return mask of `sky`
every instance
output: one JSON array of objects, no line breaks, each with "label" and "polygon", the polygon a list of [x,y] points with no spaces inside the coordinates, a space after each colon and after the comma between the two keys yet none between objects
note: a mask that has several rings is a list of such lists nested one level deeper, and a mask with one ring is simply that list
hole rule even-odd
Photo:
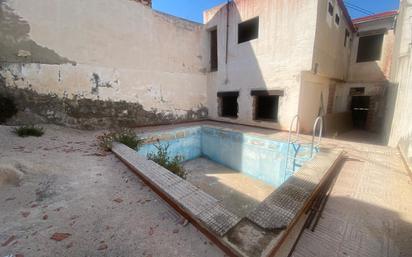
[{"label": "sky", "polygon": [[[160,11],[176,16],[200,23],[203,21],[202,14],[203,11],[211,8],[222,3],[228,2],[225,0],[153,0],[153,8]],[[377,13],[397,9],[399,5],[399,0],[345,0],[349,11],[352,18],[356,18],[369,15],[370,14]]]}]

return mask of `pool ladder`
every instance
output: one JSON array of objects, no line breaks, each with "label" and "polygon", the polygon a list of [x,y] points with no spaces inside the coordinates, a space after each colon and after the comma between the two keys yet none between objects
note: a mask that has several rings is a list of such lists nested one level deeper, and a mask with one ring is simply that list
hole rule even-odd
[{"label": "pool ladder", "polygon": [[[288,139],[288,143],[286,155],[285,174],[285,179],[290,175],[294,173],[297,165],[297,161],[303,162],[306,159],[297,157],[301,144],[299,143],[300,133],[300,119],[298,115],[295,115],[290,125]],[[314,124],[310,152],[310,158],[312,158],[315,150],[319,148],[321,142],[323,131],[323,116],[318,116]],[[315,144],[316,133],[319,126],[319,132],[318,137]],[[291,137],[294,133],[294,138]],[[294,150],[291,153],[291,148]]]}]

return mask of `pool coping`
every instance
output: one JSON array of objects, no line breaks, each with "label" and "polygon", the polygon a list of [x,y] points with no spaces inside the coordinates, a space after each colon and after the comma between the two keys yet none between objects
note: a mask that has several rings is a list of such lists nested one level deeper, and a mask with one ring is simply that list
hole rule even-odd
[{"label": "pool coping", "polygon": [[[172,180],[177,179],[176,183],[189,183],[167,170],[152,161],[148,160],[144,157],[140,156],[132,149],[120,143],[114,143],[112,147],[112,152],[124,163],[155,192],[185,218],[188,220],[198,229],[217,245],[227,254],[230,256],[237,256],[236,254],[219,240],[218,241],[219,236],[215,233],[211,232],[209,228],[201,220],[200,213],[197,211],[192,211],[190,207],[181,202],[181,200],[175,195],[166,192],[164,188],[154,181],[153,179],[142,172],[142,169],[149,167],[155,167],[159,170],[168,172]],[[195,190],[193,188],[193,191],[188,193],[197,192],[214,201],[214,198],[206,193],[199,189]],[[237,216],[229,212],[229,216],[234,216],[235,222],[233,223],[237,223],[241,220]],[[218,209],[225,208],[217,204],[213,207]],[[136,161],[143,163],[143,166],[136,163]],[[219,203],[217,199],[215,203]],[[225,212],[228,213],[227,209]]]},{"label": "pool coping", "polygon": [[[278,141],[284,143],[288,143],[288,138],[274,138],[271,136],[259,133],[260,132],[246,131],[242,131],[235,128],[231,128],[216,124],[210,124],[207,123],[203,124],[189,124],[183,127],[178,127],[168,128],[162,129],[158,127],[154,130],[150,131],[138,131],[137,134],[144,139],[144,144],[148,144],[156,142],[157,140],[150,137],[145,137],[152,134],[165,134],[163,135],[169,134],[173,132],[177,132],[183,129],[183,128],[188,129],[208,127],[220,130],[227,132],[232,132],[239,133],[260,139],[265,140],[269,140]],[[164,136],[157,139],[162,140],[168,140],[179,139],[185,136],[171,137]],[[302,138],[300,144],[307,145],[311,144],[310,138]]]},{"label": "pool coping", "polygon": [[[280,192],[276,190],[255,209],[263,208],[263,211],[256,211],[261,214],[261,218],[270,217],[275,220],[279,217],[278,213],[266,213],[267,210],[276,210],[284,213],[288,217],[282,225],[274,228],[268,227],[253,216],[240,218],[226,210],[216,199],[199,189],[194,189],[194,186],[178,177],[155,163],[139,155],[133,150],[124,145],[115,143],[112,149],[113,153],[120,159],[137,175],[169,204],[194,225],[226,253],[230,256],[286,256],[278,253],[288,251],[282,248],[291,233],[304,215],[311,206],[320,188],[337,164],[342,160],[344,152],[337,150],[330,150],[316,155],[314,159],[305,164],[284,183],[285,187],[289,185],[296,187],[296,183],[292,182],[298,176],[309,179],[313,185],[307,190],[300,194],[300,203],[291,209],[281,205],[276,200]],[[185,196],[194,200],[205,199],[205,204],[192,206],[173,192],[173,186],[177,185],[183,186],[187,191]],[[263,239],[258,242],[252,241],[252,246],[249,241],[248,232],[253,236],[260,235]],[[160,180],[154,172],[160,171],[167,176]],[[246,236],[247,240],[239,238],[239,233]],[[201,197],[189,197],[189,195],[200,195]],[[217,222],[217,229],[213,229],[213,225]],[[323,166],[319,166],[319,162],[323,162]],[[203,210],[209,213],[203,215]]]}]

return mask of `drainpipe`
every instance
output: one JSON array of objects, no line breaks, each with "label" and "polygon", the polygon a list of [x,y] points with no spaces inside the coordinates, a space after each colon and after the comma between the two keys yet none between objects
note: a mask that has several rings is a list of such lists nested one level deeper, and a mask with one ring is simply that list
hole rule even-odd
[{"label": "drainpipe", "polygon": [[228,50],[229,34],[229,23],[230,7],[230,2],[232,1],[228,0],[227,3],[226,8],[227,13],[226,17],[227,15],[226,32],[226,47],[225,62],[227,65],[228,61]]},{"label": "drainpipe", "polygon": [[226,78],[224,83],[226,86],[229,82],[228,73],[227,63],[228,65],[228,52],[229,34],[229,24],[230,6],[231,0],[227,0],[226,9],[226,43],[225,52],[226,50],[225,57],[225,72]]}]

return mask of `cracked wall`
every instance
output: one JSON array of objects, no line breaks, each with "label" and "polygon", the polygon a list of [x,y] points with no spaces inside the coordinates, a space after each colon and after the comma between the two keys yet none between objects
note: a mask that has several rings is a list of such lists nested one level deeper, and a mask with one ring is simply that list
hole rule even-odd
[{"label": "cracked wall", "polygon": [[108,127],[121,125],[140,126],[203,119],[207,117],[206,101],[206,75],[204,71],[204,32],[201,25],[163,14],[129,0],[118,0],[115,5],[111,0],[70,1],[56,0],[0,0],[0,76],[2,80],[1,91],[15,97],[20,110],[29,110],[51,122],[83,128]]}]

